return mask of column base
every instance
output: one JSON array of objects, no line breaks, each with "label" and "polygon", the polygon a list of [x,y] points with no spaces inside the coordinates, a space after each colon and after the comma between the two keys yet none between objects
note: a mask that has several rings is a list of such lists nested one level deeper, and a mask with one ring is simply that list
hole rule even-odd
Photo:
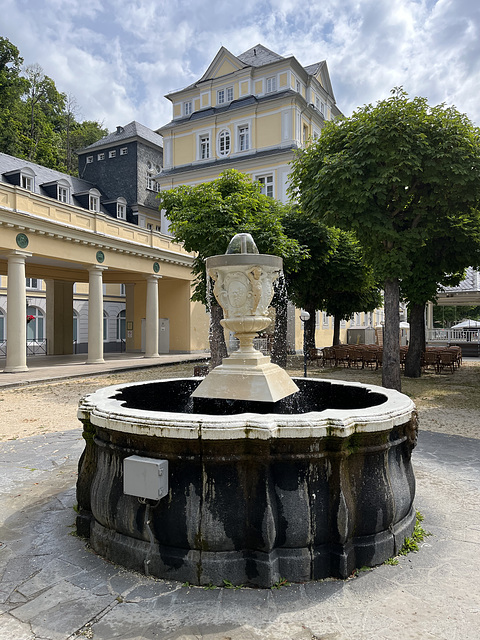
[{"label": "column base", "polygon": [[16,366],[6,366],[3,371],[5,373],[17,373],[24,372],[28,371],[28,367],[25,365],[18,365]]},{"label": "column base", "polygon": [[87,359],[86,364],[100,364],[105,362],[103,358],[99,358],[95,359]]}]

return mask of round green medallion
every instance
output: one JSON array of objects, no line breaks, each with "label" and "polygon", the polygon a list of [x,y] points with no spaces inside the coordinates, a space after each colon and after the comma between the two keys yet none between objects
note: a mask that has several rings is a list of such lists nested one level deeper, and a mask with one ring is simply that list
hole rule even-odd
[{"label": "round green medallion", "polygon": [[160,269],[160,266],[158,262],[154,262],[153,265],[153,271],[156,273],[158,273]]},{"label": "round green medallion", "polygon": [[16,242],[19,248],[24,249],[28,246],[29,242],[27,235],[23,233],[19,233],[16,237]]},{"label": "round green medallion", "polygon": [[96,259],[98,263],[103,263],[105,259],[105,255],[104,255],[103,251],[97,251],[96,255]]}]

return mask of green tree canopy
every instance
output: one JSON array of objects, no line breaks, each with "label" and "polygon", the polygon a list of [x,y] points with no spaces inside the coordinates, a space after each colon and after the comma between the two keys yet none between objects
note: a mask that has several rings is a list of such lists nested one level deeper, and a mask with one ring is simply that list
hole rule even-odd
[{"label": "green tree canopy", "polygon": [[260,192],[259,184],[251,181],[250,177],[232,169],[224,172],[215,180],[194,186],[182,186],[159,193],[160,208],[165,209],[175,241],[182,242],[186,250],[196,252],[192,270],[195,277],[193,299],[201,302],[211,307],[212,327],[210,338],[212,365],[219,364],[222,356],[226,354],[222,330],[219,322],[222,316],[222,310],[208,294],[205,260],[208,256],[224,254],[231,239],[237,233],[250,233],[253,237],[260,253],[268,253],[282,257],[284,261],[284,270],[294,269],[302,257],[298,242],[287,237],[282,226],[282,221],[285,211],[285,206]]},{"label": "green tree canopy", "polygon": [[357,110],[351,117],[327,123],[319,139],[295,159],[292,177],[292,189],[305,211],[343,229],[355,231],[385,291],[385,329],[383,385],[400,389],[398,326],[399,322],[399,286],[402,279],[408,277],[422,247],[433,238],[441,236],[447,220],[460,221],[471,216],[478,206],[480,195],[480,136],[466,116],[445,105],[430,107],[424,97],[410,99],[401,89],[393,91],[390,98]]},{"label": "green tree canopy", "polygon": [[373,275],[373,270],[365,262],[362,248],[353,232],[345,231],[332,227],[328,227],[321,221],[304,214],[295,206],[284,219],[284,226],[288,235],[298,240],[308,251],[309,258],[300,263],[298,270],[289,274],[287,280],[288,295],[297,307],[306,309],[311,317],[307,327],[308,347],[314,347],[315,310],[324,311],[335,318],[334,344],[338,342],[340,321],[348,319],[354,312],[371,311],[381,304],[381,295]]}]

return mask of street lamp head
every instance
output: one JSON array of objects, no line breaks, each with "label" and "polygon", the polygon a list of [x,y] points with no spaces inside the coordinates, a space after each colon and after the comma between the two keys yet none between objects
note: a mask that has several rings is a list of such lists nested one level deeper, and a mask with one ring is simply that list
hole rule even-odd
[{"label": "street lamp head", "polygon": [[302,310],[300,314],[300,318],[302,322],[305,322],[309,320],[310,319],[310,315],[307,311],[303,310]]}]

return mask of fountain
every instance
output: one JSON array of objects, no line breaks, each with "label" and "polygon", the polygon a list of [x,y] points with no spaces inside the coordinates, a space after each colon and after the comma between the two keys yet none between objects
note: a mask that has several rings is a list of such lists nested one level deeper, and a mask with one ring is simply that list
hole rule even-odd
[{"label": "fountain", "polygon": [[284,578],[290,581],[308,581],[332,576],[346,579],[357,567],[373,566],[396,554],[407,536],[413,532],[415,482],[410,458],[417,436],[416,411],[411,399],[395,391],[371,385],[306,378],[291,379],[253,347],[254,334],[267,326],[267,309],[273,294],[272,284],[281,269],[281,259],[258,254],[252,239],[243,235],[233,238],[226,255],[207,259],[207,269],[214,282],[214,296],[224,308],[224,326],[236,332],[241,347],[204,379],[189,378],[120,385],[99,390],[81,399],[78,415],[83,424],[86,446],[79,463],[77,533],[89,538],[92,549],[117,564],[155,576],[200,585],[223,585],[223,581],[266,588]]}]

